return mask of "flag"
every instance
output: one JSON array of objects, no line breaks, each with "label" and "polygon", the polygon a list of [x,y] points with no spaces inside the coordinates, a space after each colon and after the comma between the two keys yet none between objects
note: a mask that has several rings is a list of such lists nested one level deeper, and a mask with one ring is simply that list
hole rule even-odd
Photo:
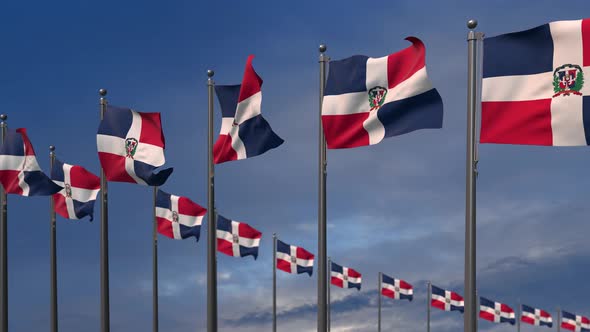
[{"label": "flag", "polygon": [[347,267],[344,267],[332,262],[331,265],[331,284],[341,288],[357,288],[360,292],[361,286],[361,274],[355,270]]},{"label": "flag", "polygon": [[457,311],[464,312],[464,300],[462,296],[455,292],[445,290],[433,285],[432,284],[431,305],[432,306],[445,311]]},{"label": "flag", "polygon": [[277,268],[286,272],[295,274],[308,273],[310,277],[313,271],[314,255],[303,248],[287,244],[277,239],[277,250],[276,254],[277,264]]},{"label": "flag", "polygon": [[80,166],[72,165],[64,163],[55,159],[51,173],[51,180],[64,189],[53,195],[55,212],[67,219],[81,219],[86,216],[90,216],[90,221],[93,221],[94,204],[98,193],[101,188],[100,183],[100,178]]},{"label": "flag", "polygon": [[485,320],[497,323],[503,323],[505,322],[514,325],[516,320],[515,317],[515,313],[513,309],[505,304],[489,300],[483,297],[480,297],[480,310],[479,317]]},{"label": "flag", "polygon": [[433,88],[426,72],[425,61],[425,47],[420,39],[413,37],[407,37],[413,45],[403,50],[381,58],[370,58],[366,56],[358,55],[345,59],[331,62],[323,100],[322,113],[322,121],[328,149],[349,148],[377,144],[385,138],[400,135],[421,129],[442,127],[443,111],[442,100],[437,90]]},{"label": "flag", "polygon": [[546,311],[539,309],[534,308],[526,305],[522,305],[521,316],[521,321],[532,325],[539,326],[546,326],[551,328],[553,324],[552,323],[552,318],[550,314]]},{"label": "flag", "polygon": [[590,19],[552,22],[529,30],[501,35],[486,39],[484,45],[482,99],[481,132],[480,143],[519,144],[553,146],[577,146],[590,144],[590,83],[584,83],[584,73],[590,71]]},{"label": "flag", "polygon": [[220,215],[218,215],[217,222],[217,243],[218,251],[230,256],[239,257],[244,257],[250,255],[257,259],[259,246],[262,233],[245,223],[227,219]]},{"label": "flag", "polygon": [[387,297],[394,299],[406,299],[412,302],[413,298],[413,286],[405,281],[403,280],[393,278],[386,275],[382,273],[381,288],[381,294]]},{"label": "flag", "polygon": [[97,145],[100,162],[108,181],[119,182],[127,182],[153,186],[162,186],[172,172],[172,168],[164,169],[155,174],[156,169],[165,163],[164,149],[165,143],[161,125],[160,113],[153,113],[137,112],[130,109],[108,106],[99,127],[97,137]]},{"label": "flag", "polygon": [[199,240],[201,226],[203,217],[207,212],[207,210],[186,197],[172,195],[159,189],[156,196],[156,215],[158,232],[163,235],[173,239],[185,239],[192,236]]},{"label": "flag", "polygon": [[6,192],[23,196],[47,196],[52,195],[58,192],[63,188],[53,182],[41,169],[37,161],[33,147],[24,128],[20,128],[15,130],[7,129],[3,144],[0,148],[0,181]]},{"label": "flag", "polygon": [[229,161],[244,159],[260,155],[271,149],[278,147],[285,141],[275,134],[268,123],[261,115],[261,103],[262,99],[261,86],[263,81],[257,74],[252,66],[253,55],[249,55],[247,62],[243,80],[241,85],[217,85],[215,89],[222,110],[222,123],[219,137],[214,146],[214,163],[218,164]]},{"label": "flag", "polygon": [[562,310],[561,327],[568,330],[578,332],[585,332],[590,331],[590,319],[584,316],[576,315]]}]

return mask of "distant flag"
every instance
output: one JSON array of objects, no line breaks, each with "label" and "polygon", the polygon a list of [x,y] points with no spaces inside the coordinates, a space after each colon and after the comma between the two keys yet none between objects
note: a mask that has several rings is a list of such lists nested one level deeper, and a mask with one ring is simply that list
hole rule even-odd
[{"label": "distant flag", "polygon": [[341,266],[335,263],[331,262],[331,284],[341,288],[357,288],[359,291],[361,288],[362,274],[351,268]]},{"label": "distant flag", "polygon": [[24,128],[14,129],[6,129],[6,134],[4,139],[4,143],[0,148],[0,181],[6,192],[7,193],[25,196],[49,196],[58,192],[63,188],[53,182],[41,169],[37,161],[33,147]]},{"label": "distant flag", "polygon": [[93,219],[94,205],[98,193],[100,189],[100,178],[80,166],[72,165],[64,163],[56,159],[54,162],[51,174],[51,180],[63,188],[61,191],[53,195],[56,213],[67,219],[81,219],[86,216],[89,216],[91,222]]},{"label": "distant flag", "polygon": [[584,72],[590,70],[590,19],[570,21],[556,21],[524,31],[506,34],[486,39],[484,44],[481,128],[480,143],[517,144],[555,146],[581,146],[590,144],[590,83],[584,81]]},{"label": "distant flag", "polygon": [[431,306],[432,306],[445,311],[457,311],[464,312],[464,300],[462,296],[455,292],[449,291],[432,285]]},{"label": "distant flag", "polygon": [[207,212],[207,210],[186,197],[178,196],[169,194],[159,189],[156,198],[156,215],[158,232],[163,235],[173,239],[185,239],[192,236],[198,241],[200,236],[200,230],[203,217]]},{"label": "distant flag", "polygon": [[590,331],[590,319],[584,316],[578,315],[573,314],[565,311],[562,311],[561,323],[561,327],[568,330],[578,332],[585,332]]},{"label": "distant flag", "polygon": [[521,316],[521,321],[525,323],[537,326],[546,326],[551,328],[553,326],[552,322],[552,318],[550,314],[546,311],[528,306],[526,305],[522,305]]},{"label": "distant flag", "polygon": [[349,148],[377,144],[385,138],[400,135],[421,129],[442,127],[443,113],[442,100],[437,90],[433,88],[426,72],[425,61],[425,46],[417,37],[407,37],[413,45],[403,50],[381,58],[370,58],[366,56],[358,55],[338,61],[331,62],[323,100],[322,113],[322,121],[328,149]]},{"label": "distant flag", "polygon": [[394,299],[406,299],[412,302],[413,298],[413,286],[405,281],[403,280],[393,278],[386,275],[382,273],[381,288],[381,295]]},{"label": "distant flag", "polygon": [[156,169],[165,163],[164,149],[165,142],[161,124],[160,113],[153,113],[137,112],[127,108],[120,108],[108,105],[99,127],[97,138],[97,144],[100,161],[108,181],[117,182],[128,182],[152,186],[162,186],[172,172],[173,168],[163,169],[156,173]]},{"label": "distant flag", "polygon": [[218,215],[217,222],[217,243],[218,251],[230,256],[239,257],[244,257],[250,255],[257,259],[259,246],[262,233],[245,223],[227,219],[220,215]]},{"label": "distant flag", "polygon": [[250,55],[247,61],[243,80],[241,85],[218,85],[214,87],[220,103],[223,118],[219,137],[214,146],[214,160],[215,164],[236,160],[244,159],[260,155],[271,149],[280,146],[284,141],[274,133],[267,121],[261,116],[261,107],[262,95],[261,90],[262,80],[253,69],[252,62],[254,56]]},{"label": "distant flag", "polygon": [[307,273],[311,276],[313,271],[314,255],[303,248],[287,244],[277,239],[277,250],[276,254],[277,260],[276,264],[277,268],[286,272],[296,274]]},{"label": "distant flag", "polygon": [[479,317],[486,320],[497,323],[508,323],[514,325],[516,321],[515,314],[514,310],[510,307],[505,304],[489,300],[483,297],[480,297],[480,310]]}]

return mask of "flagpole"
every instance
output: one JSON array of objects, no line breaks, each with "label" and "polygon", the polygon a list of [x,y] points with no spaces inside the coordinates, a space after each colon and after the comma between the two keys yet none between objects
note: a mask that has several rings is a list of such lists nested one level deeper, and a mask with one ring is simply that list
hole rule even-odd
[{"label": "flagpole", "polygon": [[520,324],[522,312],[522,307],[519,299],[518,301],[518,306],[516,320],[517,318],[517,332],[520,332],[521,330],[521,322]]},{"label": "flagpole", "polygon": [[[101,214],[100,237],[100,275],[101,297],[101,332],[110,332],[109,289],[109,267],[108,232],[108,187],[106,177],[103,168],[101,167],[100,175],[101,193]],[[108,94],[106,89],[99,89],[100,101],[100,119],[103,120],[107,105],[107,101],[105,97]]]},{"label": "flagpole", "polygon": [[208,92],[208,174],[207,178],[208,182],[208,191],[207,195],[208,201],[208,232],[207,255],[207,332],[217,332],[217,276],[216,253],[217,248],[216,229],[216,217],[214,199],[214,170],[213,147],[214,90],[214,82],[212,78],[214,75],[214,70],[208,70],[207,73],[208,78],[207,82]]},{"label": "flagpole", "polygon": [[[55,204],[53,196],[52,194],[50,197],[50,304],[50,332],[58,332],[58,317],[57,288],[57,273],[56,250],[56,219]],[[55,161],[55,146],[51,145],[49,148],[50,152],[50,173],[52,175]]]},{"label": "flagpole", "polygon": [[477,20],[469,20],[467,26],[470,30],[468,34],[468,69],[467,114],[467,141],[466,176],[466,199],[465,232],[465,256],[464,293],[465,297],[464,332],[477,332],[476,267],[476,175],[475,136],[475,130],[477,102],[477,41],[484,36],[473,31],[477,26]]},{"label": "flagpole", "polygon": [[381,332],[381,315],[382,303],[381,294],[382,288],[381,290],[382,282],[382,272],[379,272],[378,277],[378,332]]},{"label": "flagpole", "polygon": [[153,222],[153,332],[158,332],[159,326],[159,318],[158,295],[158,246],[157,227],[156,204],[158,187],[154,185],[153,190],[153,211],[154,215]]},{"label": "flagpole", "polygon": [[[327,282],[327,302],[325,307],[326,309],[326,321],[327,327],[326,331],[330,332],[331,324],[331,319],[330,315],[331,311],[330,305],[331,303],[330,292],[331,282]],[[331,272],[331,259],[329,256],[327,259],[328,264],[328,268]],[[331,278],[331,277],[332,276],[328,277]]]},{"label": "flagpole", "polygon": [[276,306],[276,274],[277,246],[277,237],[276,233],[273,233],[273,332],[277,332],[277,327]]},{"label": "flagpole", "polygon": [[427,298],[427,332],[430,332],[431,311],[431,301],[432,289],[432,285],[430,281],[428,281],[427,284],[428,291]]},{"label": "flagpole", "polygon": [[[0,328],[1,328],[0,332],[8,332],[8,281],[7,248],[7,196],[3,186],[0,185],[0,261]],[[7,115],[1,113],[0,120],[1,140],[3,145],[6,132],[6,126]]]},{"label": "flagpole", "polygon": [[318,224],[318,319],[318,332],[324,332],[329,330],[329,326],[326,297],[329,290],[326,259],[327,255],[327,227],[326,220],[327,216],[326,209],[326,177],[327,173],[326,150],[326,142],[323,130],[321,114],[322,114],[322,106],[326,76],[326,65],[330,60],[324,53],[327,49],[326,45],[319,45],[320,78],[319,97],[319,121],[318,125],[319,131],[319,165]]},{"label": "flagpole", "polygon": [[561,310],[558,306],[557,311],[557,332],[560,332],[561,324]]}]

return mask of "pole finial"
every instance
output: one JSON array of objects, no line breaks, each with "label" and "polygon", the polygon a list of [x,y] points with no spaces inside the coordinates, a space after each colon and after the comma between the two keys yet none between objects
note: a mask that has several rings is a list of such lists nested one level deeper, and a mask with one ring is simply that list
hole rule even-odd
[{"label": "pole finial", "polygon": [[49,147],[50,152],[54,152],[55,150],[55,146],[51,145]]},{"label": "pole finial", "polygon": [[103,97],[107,95],[107,90],[105,89],[101,89],[103,88],[99,89],[99,95]]},{"label": "pole finial", "polygon": [[319,51],[320,53],[324,53],[327,49],[327,46],[325,44],[321,44],[319,47]]},{"label": "pole finial", "polygon": [[477,20],[473,19],[470,19],[467,23],[467,27],[472,30],[476,28],[478,24]]},{"label": "pole finial", "polygon": [[7,119],[7,115],[5,114],[0,114],[0,120],[2,121],[6,121]]},{"label": "pole finial", "polygon": [[208,71],[207,69],[207,76],[210,78],[212,78],[214,75],[215,74],[213,70],[209,69]]}]

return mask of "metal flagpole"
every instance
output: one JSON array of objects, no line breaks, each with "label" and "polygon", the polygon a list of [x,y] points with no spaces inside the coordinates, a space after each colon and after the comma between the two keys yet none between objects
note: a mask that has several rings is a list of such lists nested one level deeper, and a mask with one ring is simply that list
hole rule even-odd
[{"label": "metal flagpole", "polygon": [[153,225],[153,332],[158,332],[159,326],[159,318],[158,295],[158,236],[157,227],[156,204],[158,187],[154,185],[153,190],[153,210],[154,214]]},{"label": "metal flagpole", "polygon": [[[101,166],[100,176],[101,190],[101,205],[100,250],[100,269],[101,301],[101,332],[109,332],[110,330],[109,277],[108,224],[108,189],[106,177],[104,171]],[[107,93],[106,89],[99,89],[100,101],[100,118],[103,119],[107,106],[107,101],[105,97]]]},{"label": "metal flagpole", "polygon": [[[330,315],[331,311],[330,304],[331,304],[330,293],[331,282],[327,280],[327,299],[325,309],[326,307],[326,319],[327,329],[325,329],[329,332],[330,331],[331,323],[331,319]],[[331,271],[331,259],[329,256],[327,259],[328,266],[327,270]],[[327,277],[331,279],[331,275]]]},{"label": "metal flagpole", "polygon": [[327,274],[327,266],[326,262],[327,252],[326,199],[326,177],[327,173],[326,150],[326,141],[324,136],[321,116],[322,112],[322,106],[326,76],[326,65],[330,60],[324,53],[327,49],[326,45],[319,45],[320,78],[319,97],[319,121],[318,125],[319,129],[319,190],[318,199],[319,197],[318,215],[318,305],[318,332],[325,332],[329,327],[327,308],[327,301],[326,297],[329,288]]},{"label": "metal flagpole", "polygon": [[522,312],[522,307],[519,299],[518,303],[517,316],[515,317],[517,320],[517,332],[520,332],[521,330],[521,322],[520,324]]},{"label": "metal flagpole", "polygon": [[277,260],[277,237],[276,233],[273,233],[273,332],[276,332],[277,328],[276,306],[276,272],[277,266],[276,268]]},{"label": "metal flagpole", "polygon": [[378,277],[378,332],[381,332],[381,315],[382,297],[381,293],[382,289],[382,272],[379,272]]},{"label": "metal flagpole", "polygon": [[557,311],[557,332],[560,332],[561,326],[561,310],[558,306]]},{"label": "metal flagpole", "polygon": [[207,332],[217,332],[217,277],[216,254],[217,247],[216,230],[216,217],[214,199],[214,172],[213,143],[214,91],[214,82],[212,78],[214,75],[214,70],[207,70],[208,79],[207,83],[208,91],[208,174],[207,178],[208,182],[208,191],[207,195],[208,201],[208,232],[207,255]]},{"label": "metal flagpole", "polygon": [[[8,280],[7,249],[7,196],[3,186],[0,185],[0,265],[0,332],[8,332]],[[0,117],[1,140],[3,145],[6,132],[6,124],[7,116],[3,113]]]},{"label": "metal flagpole", "polygon": [[431,311],[431,301],[432,289],[432,285],[430,281],[428,281],[427,284],[428,291],[427,296],[427,332],[430,332]]},{"label": "metal flagpole", "polygon": [[465,227],[465,287],[464,291],[465,299],[464,332],[477,332],[477,324],[476,273],[476,173],[475,132],[478,84],[477,77],[477,41],[483,39],[483,34],[473,32],[477,25],[477,20],[469,20],[467,25],[470,30],[468,34],[468,52],[467,125],[467,147],[466,170],[466,204]]},{"label": "metal flagpole", "polygon": [[[57,288],[57,273],[56,250],[56,216],[54,199],[52,194],[50,197],[50,304],[50,332],[58,332],[58,317]],[[53,145],[49,147],[50,153],[50,174],[52,174],[55,161],[55,148]]]}]

